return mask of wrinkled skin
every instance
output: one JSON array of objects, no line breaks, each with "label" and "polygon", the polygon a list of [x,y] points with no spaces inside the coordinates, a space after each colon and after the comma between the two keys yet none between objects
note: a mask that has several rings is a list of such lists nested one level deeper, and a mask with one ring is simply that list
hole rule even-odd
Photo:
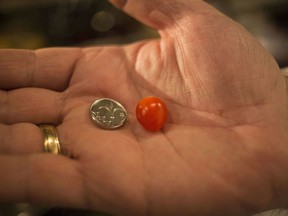
[{"label": "wrinkled skin", "polygon": [[[0,50],[0,119],[1,123],[0,138],[0,201],[5,202],[23,201],[51,205],[87,208],[118,214],[135,216],[146,215],[195,215],[199,216],[218,215],[245,215],[270,208],[287,206],[288,180],[287,96],[285,79],[272,56],[242,27],[202,1],[196,0],[153,0],[149,1],[139,0],[119,1],[113,0],[114,4],[144,23],[158,30],[161,38],[135,43],[130,45],[64,49],[44,49],[35,51],[15,50]],[[128,121],[123,128],[111,131],[100,129],[90,119],[88,110],[92,101],[104,97],[112,98],[123,104],[128,112]],[[135,117],[135,107],[139,99],[150,95],[161,97],[165,102],[169,111],[169,118],[163,130],[155,133],[147,132],[140,126]],[[55,124],[63,147],[73,158],[42,153],[42,133],[36,125],[43,123]]]}]

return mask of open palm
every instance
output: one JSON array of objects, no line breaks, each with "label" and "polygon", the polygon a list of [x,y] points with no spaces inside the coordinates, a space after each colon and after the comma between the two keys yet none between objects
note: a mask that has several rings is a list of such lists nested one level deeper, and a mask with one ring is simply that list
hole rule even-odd
[{"label": "open palm", "polygon": [[[205,3],[197,0],[172,2],[154,0],[149,3],[139,0],[131,0],[119,6],[143,22],[159,30],[161,39],[140,42],[125,46],[110,46],[79,49],[45,49],[34,52],[7,50],[0,51],[0,68],[1,102],[0,116],[1,122],[0,171],[6,175],[0,179],[0,201],[26,201],[56,205],[89,208],[117,214],[134,215],[241,215],[280,205],[287,190],[288,151],[287,144],[287,103],[285,82],[275,61],[244,29]],[[89,106],[95,100],[103,97],[118,100],[128,111],[128,122],[120,129],[111,131],[98,128],[89,118]],[[140,126],[135,117],[135,106],[140,98],[151,95],[161,97],[167,105],[169,113],[168,121],[163,130],[155,133],[148,132]],[[68,151],[72,159],[64,156],[41,154],[42,135],[36,124],[51,123],[57,125],[61,145]]]}]

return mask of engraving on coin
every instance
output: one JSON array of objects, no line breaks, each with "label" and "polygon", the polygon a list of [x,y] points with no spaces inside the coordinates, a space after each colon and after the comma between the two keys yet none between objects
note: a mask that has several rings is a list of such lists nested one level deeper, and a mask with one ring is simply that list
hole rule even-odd
[{"label": "engraving on coin", "polygon": [[90,107],[90,115],[93,121],[100,127],[106,129],[115,129],[121,127],[126,121],[127,117],[127,113],[124,107],[118,102],[114,100],[108,98],[104,98],[94,101]]}]

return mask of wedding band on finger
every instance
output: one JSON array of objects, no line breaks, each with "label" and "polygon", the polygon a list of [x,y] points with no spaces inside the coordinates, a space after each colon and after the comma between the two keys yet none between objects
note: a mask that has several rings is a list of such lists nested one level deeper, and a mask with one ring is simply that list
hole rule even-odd
[{"label": "wedding band on finger", "polygon": [[39,125],[39,127],[41,130],[43,134],[44,138],[44,152],[46,153],[57,154],[61,154],[61,148],[57,131],[55,126],[50,124],[41,124],[43,125]]}]

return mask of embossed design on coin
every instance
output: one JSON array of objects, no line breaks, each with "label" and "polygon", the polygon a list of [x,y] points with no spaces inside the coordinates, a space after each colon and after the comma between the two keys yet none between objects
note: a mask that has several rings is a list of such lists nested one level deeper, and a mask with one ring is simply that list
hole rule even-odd
[{"label": "embossed design on coin", "polygon": [[92,103],[90,107],[90,115],[93,121],[100,127],[106,129],[115,129],[120,127],[123,126],[126,121],[127,117],[127,113],[124,107],[118,102],[114,100],[107,98],[101,98],[103,99],[99,99]]}]

